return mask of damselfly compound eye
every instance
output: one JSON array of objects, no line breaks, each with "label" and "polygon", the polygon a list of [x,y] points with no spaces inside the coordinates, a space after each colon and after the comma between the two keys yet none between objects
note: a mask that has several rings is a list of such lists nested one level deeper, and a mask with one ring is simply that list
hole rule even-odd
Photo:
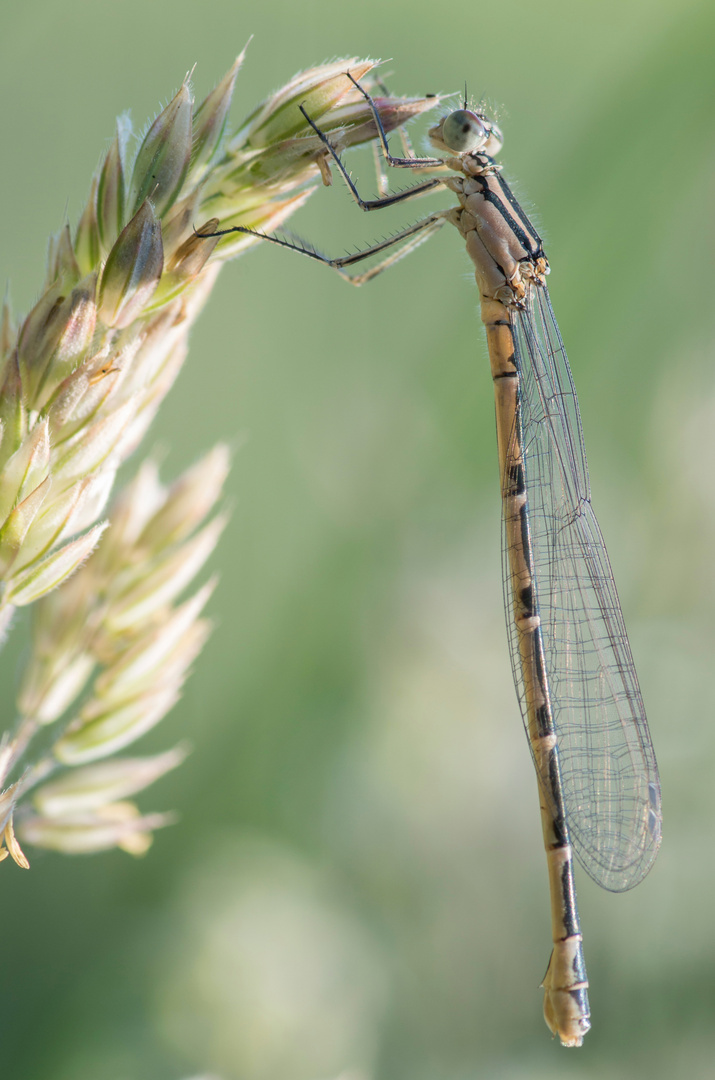
[{"label": "damselfly compound eye", "polygon": [[448,148],[458,153],[466,153],[474,150],[484,142],[488,135],[488,130],[476,114],[466,110],[457,110],[445,118],[442,128],[442,140]]}]

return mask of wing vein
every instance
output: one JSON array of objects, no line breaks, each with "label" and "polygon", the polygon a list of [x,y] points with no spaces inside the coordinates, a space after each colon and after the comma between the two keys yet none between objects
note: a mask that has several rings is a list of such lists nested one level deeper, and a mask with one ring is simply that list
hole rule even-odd
[{"label": "wing vein", "polygon": [[[526,483],[535,588],[558,744],[567,821],[575,852],[584,869],[602,886],[615,892],[631,888],[646,875],[658,851],[661,823],[659,778],[643,704],[618,597],[603,538],[590,502],[590,488],[579,412],[573,379],[545,286],[532,285],[525,309],[514,314],[515,361],[519,374],[519,425]],[[519,633],[510,616],[512,601],[505,603],[514,674],[522,715],[527,724],[525,693],[519,659]],[[503,552],[505,600],[512,588],[504,533]]]}]

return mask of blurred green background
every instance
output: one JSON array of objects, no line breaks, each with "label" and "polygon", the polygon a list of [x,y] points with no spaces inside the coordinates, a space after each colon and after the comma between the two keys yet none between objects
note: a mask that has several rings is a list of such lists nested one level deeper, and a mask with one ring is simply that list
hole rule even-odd
[{"label": "blurred green background", "polygon": [[[438,237],[368,288],[353,291],[321,268],[265,246],[227,267],[193,337],[191,358],[144,448],[167,446],[167,478],[221,437],[237,448],[230,486],[233,520],[214,560],[223,582],[212,604],[218,626],[178,708],[140,746],[146,753],[190,737],[196,750],[182,768],[142,796],[142,806],[182,813],[143,861],[116,852],[79,860],[32,851],[29,873],[2,865],[2,1067],[13,1080],[169,1080],[207,1071],[232,1080],[391,1080],[715,1076],[714,779],[715,318],[711,293],[715,151],[715,9],[711,0],[457,1],[448,6],[364,0],[359,4],[164,0],[32,0],[0,14],[0,83],[3,101],[2,268],[18,311],[27,311],[42,282],[46,239],[67,217],[74,224],[117,113],[130,108],[137,128],[165,102],[194,62],[197,95],[206,93],[254,33],[234,101],[235,122],[298,69],[341,54],[389,57],[390,86],[403,94],[468,90],[498,106],[507,175],[544,234],[552,267],[550,288],[579,389],[596,505],[611,553],[662,772],[666,820],[663,850],[650,878],[630,895],[610,896],[578,874],[594,1024],[582,1050],[567,1052],[551,1041],[542,1020],[540,983],[549,955],[548,897],[533,775],[515,701],[503,627],[492,391],[470,266],[453,229]],[[403,225],[449,197],[362,217],[338,184],[317,194],[291,226],[333,253]],[[4,720],[9,724],[26,629],[20,625],[2,657]],[[351,159],[368,192],[375,184],[369,158]]]}]

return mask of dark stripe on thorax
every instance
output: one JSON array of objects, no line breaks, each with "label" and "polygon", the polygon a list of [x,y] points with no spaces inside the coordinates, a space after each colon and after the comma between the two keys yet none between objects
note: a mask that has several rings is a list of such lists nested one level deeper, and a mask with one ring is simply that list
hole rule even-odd
[{"label": "dark stripe on thorax", "polygon": [[[531,257],[535,258],[543,254],[541,239],[533,228],[528,218],[524,213],[508,186],[499,173],[495,172],[473,178],[480,184],[482,197],[494,206],[524,249]],[[512,214],[507,206],[515,210],[521,219],[520,223]],[[499,190],[493,190],[490,185],[491,179]],[[522,221],[529,230],[527,234]]]},{"label": "dark stripe on thorax", "polygon": [[543,243],[541,238],[534,228],[533,225],[511,190],[507,182],[503,177],[502,174],[498,174],[498,180],[504,196],[526,226],[531,234],[536,245],[536,255],[543,255]]}]

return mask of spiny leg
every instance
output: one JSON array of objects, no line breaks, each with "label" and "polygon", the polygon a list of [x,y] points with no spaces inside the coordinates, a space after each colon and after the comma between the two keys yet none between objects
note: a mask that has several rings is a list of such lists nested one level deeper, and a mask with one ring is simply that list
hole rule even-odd
[{"label": "spiny leg", "polygon": [[[273,236],[240,226],[214,232],[206,235],[220,236],[235,232],[251,235],[304,255],[332,268],[345,280],[357,286],[364,284],[411,252],[442,226],[450,211],[441,211],[428,216],[395,235],[356,253],[338,258],[330,258],[306,243]],[[325,134],[314,122],[301,104],[300,110],[307,122],[326,148],[328,154],[338,168],[356,202],[365,210],[377,209],[410,199],[442,185],[446,178],[432,178],[405,191],[370,201],[363,200],[339,156]],[[383,160],[390,166],[423,169],[447,167],[441,158],[395,158],[390,154],[386,135],[379,112],[372,98],[350,75],[345,73],[368,103],[374,118],[383,152]],[[351,274],[344,272],[344,268],[394,248],[391,254],[362,274]],[[378,174],[378,187],[383,190],[384,180]]]},{"label": "spiny leg", "polygon": [[[378,131],[378,135],[386,162],[392,167],[417,169],[430,168],[440,168],[445,167],[445,162],[440,158],[394,157],[390,152],[386,133],[377,107],[372,97],[350,73],[346,71],[346,76],[352,83],[365,100],[371,111]],[[316,131],[315,125],[306,117]]]},{"label": "spiny leg", "polygon": [[[379,209],[409,200],[436,188],[445,182],[444,178],[432,178],[403,191],[370,200],[363,199],[340,157],[325,134],[310,117],[302,104],[300,110],[305,119],[326,148],[327,152],[344,179],[355,201],[360,208],[366,211]],[[439,158],[399,158],[391,155],[385,131],[377,108],[372,98],[350,75],[346,73],[360,93],[364,96],[372,112],[382,149],[385,162],[391,167],[421,169],[446,168],[445,162]]]},{"label": "spiny leg", "polygon": [[[401,144],[404,160],[414,162],[419,160],[413,149],[406,127],[400,126],[395,132]],[[385,82],[380,79],[375,79],[376,86],[385,97],[390,97],[390,91]],[[427,170],[435,167],[434,161],[439,159],[421,159],[429,164],[423,165],[412,165],[416,172],[423,168]],[[380,147],[383,162],[393,156],[389,154],[385,155],[384,145],[385,138],[379,137]],[[376,143],[372,142],[372,147],[376,155],[380,152]],[[440,96],[433,94],[425,94],[426,98],[436,98]],[[359,92],[364,93],[363,87],[358,86]],[[370,103],[374,112],[374,102]],[[377,135],[381,135],[379,126]],[[386,135],[383,128],[382,136]]]},{"label": "spiny leg", "polygon": [[[407,255],[441,228],[447,218],[448,211],[441,211],[422,219],[399,233],[365,249],[343,257],[331,258],[302,242],[296,242],[283,238],[262,233],[243,226],[239,226],[200,235],[221,236],[236,232],[256,237],[280,247],[295,251],[335,270],[343,279],[356,286],[362,285]],[[348,274],[343,269],[391,249],[395,249],[377,264],[361,274]]]},{"label": "spiny leg", "polygon": [[[388,177],[384,167],[387,163],[383,147],[378,142],[372,141],[371,148],[377,180],[377,189],[381,201],[388,197],[389,193]],[[400,127],[395,132],[401,144],[402,150],[406,160],[416,160],[416,156],[405,127]],[[391,93],[385,83],[380,80],[376,80],[377,87],[387,98]],[[434,167],[432,163],[434,159],[426,159],[431,163],[423,168],[415,168],[415,172],[426,171]],[[432,96],[437,97],[437,95],[424,95],[428,97]],[[328,162],[328,157],[322,161]]]}]

